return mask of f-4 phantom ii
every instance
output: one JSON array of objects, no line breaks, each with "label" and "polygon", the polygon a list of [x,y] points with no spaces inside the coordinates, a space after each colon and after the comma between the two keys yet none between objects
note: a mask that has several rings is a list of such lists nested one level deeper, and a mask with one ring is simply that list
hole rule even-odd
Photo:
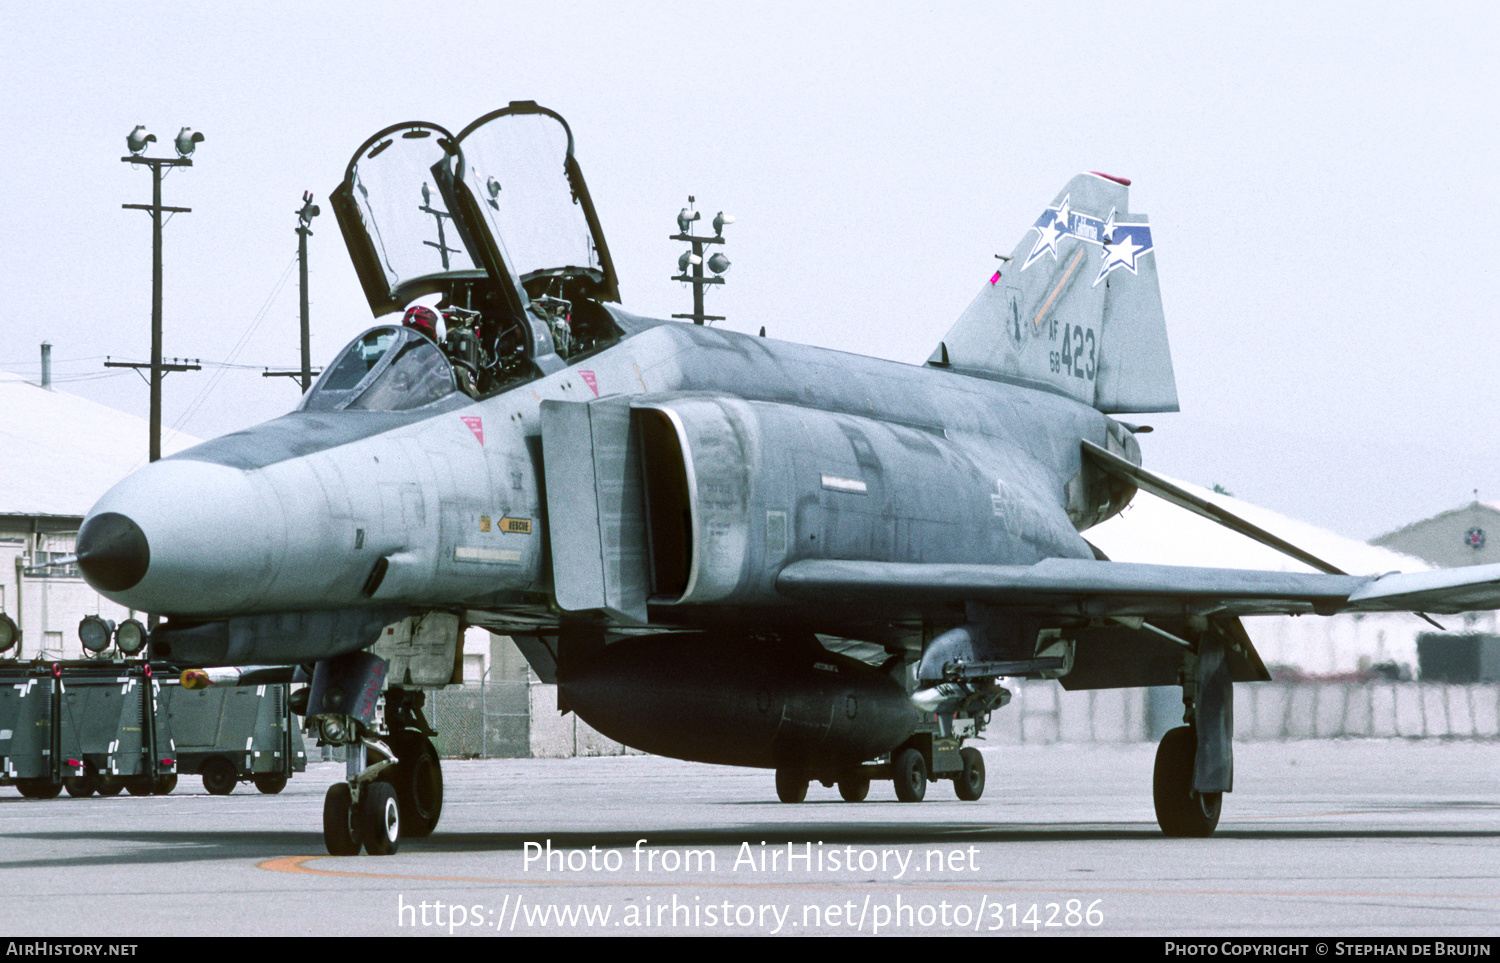
[{"label": "f-4 phantom ii", "polygon": [[[1181,685],[1185,722],[1160,741],[1152,786],[1158,822],[1167,835],[1208,836],[1232,787],[1232,684],[1269,678],[1240,616],[1379,611],[1451,612],[1500,606],[1500,566],[1381,576],[1348,575],[1142,468],[1137,426],[1113,416],[1178,410],[1149,220],[1129,210],[1126,179],[1086,173],[1066,183],[921,367],[630,314],[620,308],[617,277],[564,120],[552,111],[520,101],[452,133],[428,122],[383,129],[358,149],[330,201],[376,318],[434,297],[445,331],[390,320],[357,337],[288,415],[157,461],[111,488],[83,522],[76,549],[89,584],[120,604],[158,615],[150,655],[183,666],[299,665],[309,676],[304,722],[323,743],[347,747],[347,775],[325,797],[325,843],[332,854],[390,853],[404,834],[428,835],[441,814],[442,774],[422,709],[425,690],[451,681],[466,625],[512,636],[541,679],[558,684],[560,707],[627,746],[692,761],[772,768],[780,798],[800,802],[813,779],[863,800],[872,779],[894,779],[901,800],[920,800],[930,775],[953,779],[961,798],[979,798],[983,757],[964,745],[1008,699],[1005,678],[1057,678],[1066,689]],[[1110,562],[1080,534],[1123,508],[1143,488],[1303,559],[1319,572],[1281,573]]]}]

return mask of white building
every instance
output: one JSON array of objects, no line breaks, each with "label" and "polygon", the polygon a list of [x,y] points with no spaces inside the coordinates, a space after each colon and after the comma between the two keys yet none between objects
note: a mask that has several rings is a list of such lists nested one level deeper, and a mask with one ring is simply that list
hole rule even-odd
[{"label": "white building", "polygon": [[[1411,613],[1387,614],[1245,618],[1243,624],[1266,663],[1293,666],[1311,675],[1334,676],[1358,672],[1376,663],[1394,662],[1417,672],[1416,636],[1437,629]],[[1140,493],[1122,514],[1083,534],[1115,561],[1312,572],[1313,568],[1149,494]],[[1344,537],[1225,495],[1180,482],[1183,487],[1353,575],[1421,571],[1434,567],[1420,559]],[[1448,631],[1495,631],[1495,612],[1437,618]]]},{"label": "white building", "polygon": [[[85,655],[77,636],[78,623],[90,613],[117,622],[136,615],[99,596],[84,582],[75,565],[50,564],[73,554],[76,534],[85,514],[110,486],[147,462],[149,422],[84,399],[29,383],[18,375],[0,372],[0,519],[0,609],[21,627],[20,646],[3,654],[8,658],[79,658]],[[162,450],[167,455],[197,443],[198,439],[163,428]]]}]

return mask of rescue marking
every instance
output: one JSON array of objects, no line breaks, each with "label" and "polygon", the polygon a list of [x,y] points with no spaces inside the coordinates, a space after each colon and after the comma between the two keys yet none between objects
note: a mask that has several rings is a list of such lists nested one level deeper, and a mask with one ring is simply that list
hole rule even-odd
[{"label": "rescue marking", "polygon": [[460,416],[460,420],[468,427],[482,446],[484,445],[482,418],[479,416]]},{"label": "rescue marking", "polygon": [[532,523],[531,518],[512,518],[507,516],[500,519],[500,532],[528,535],[531,535]]}]

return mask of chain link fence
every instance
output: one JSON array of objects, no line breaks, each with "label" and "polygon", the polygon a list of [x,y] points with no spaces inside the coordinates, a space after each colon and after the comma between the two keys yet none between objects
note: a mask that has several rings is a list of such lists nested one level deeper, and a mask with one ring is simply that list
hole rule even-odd
[{"label": "chain link fence", "polygon": [[429,691],[425,711],[428,720],[439,734],[434,740],[441,758],[523,758],[531,755],[528,683],[524,680],[486,680]]}]

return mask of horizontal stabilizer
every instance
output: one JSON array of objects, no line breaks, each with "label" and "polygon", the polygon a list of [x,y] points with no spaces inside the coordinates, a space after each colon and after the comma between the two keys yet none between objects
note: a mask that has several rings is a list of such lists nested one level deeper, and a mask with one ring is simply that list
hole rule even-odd
[{"label": "horizontal stabilizer", "polygon": [[1274,549],[1325,573],[1337,575],[1346,574],[1339,568],[1284,540],[1225,509],[1184,489],[1168,480],[1106,450],[1087,440],[1082,440],[1083,454],[1105,472],[1180,507],[1199,515]]},{"label": "horizontal stabilizer", "polygon": [[1449,613],[1500,608],[1500,563],[1411,573],[1393,573],[1374,580],[1349,596],[1350,607],[1360,610],[1411,611]]}]

